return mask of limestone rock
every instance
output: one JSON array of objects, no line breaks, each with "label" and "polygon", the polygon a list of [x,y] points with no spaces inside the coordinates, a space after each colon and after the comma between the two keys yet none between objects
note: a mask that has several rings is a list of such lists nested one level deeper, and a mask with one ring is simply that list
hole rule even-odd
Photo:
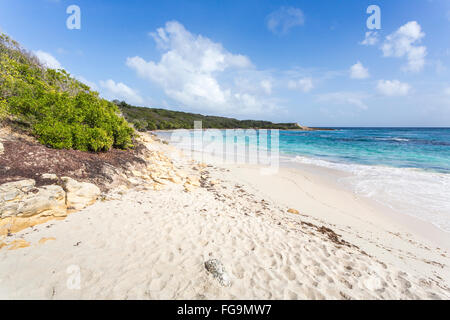
[{"label": "limestone rock", "polygon": [[231,285],[231,281],[230,278],[223,265],[219,260],[215,259],[211,259],[205,262],[205,266],[206,270],[212,274],[219,282],[222,286],[226,286],[227,287]]},{"label": "limestone rock", "polygon": [[23,180],[12,182],[5,183],[1,185],[0,186],[0,203],[4,201],[11,201],[15,199],[22,194],[27,192],[31,190],[35,187],[35,180],[31,179],[27,179],[29,180]]},{"label": "limestone rock", "polygon": [[199,178],[198,178],[194,176],[188,176],[186,179],[186,183],[196,187],[199,187],[200,186],[200,182]]},{"label": "limestone rock", "polygon": [[35,215],[47,211],[51,211],[53,216],[66,216],[65,194],[64,190],[60,186],[54,185],[50,185],[39,188],[35,191],[30,192],[24,199],[23,197],[23,203],[19,207],[16,215],[22,217],[27,217]]},{"label": "limestone rock", "polygon": [[94,203],[100,195],[101,193],[100,189],[95,185],[90,183],[84,182],[79,182],[69,177],[62,177],[63,187],[66,193],[66,204],[68,209],[80,210]]},{"label": "limestone rock", "polygon": [[60,186],[54,185],[44,186],[40,188],[34,188],[35,181],[30,179],[14,182],[6,183],[0,186],[0,218],[4,218],[10,216],[27,217],[39,214],[46,211],[53,211],[52,214],[58,214],[62,213],[65,214],[65,192]]},{"label": "limestone rock", "polygon": [[136,170],[132,170],[131,173],[133,176],[137,177],[141,177],[142,175],[142,173],[141,172]]},{"label": "limestone rock", "polygon": [[30,179],[7,183],[0,185],[0,235],[17,232],[29,227],[54,219],[65,217],[67,213],[65,201],[65,191],[59,186],[55,185],[51,185],[35,188],[35,181]]},{"label": "limestone rock", "polygon": [[47,174],[42,174],[41,178],[44,179],[51,180],[55,181],[59,179],[58,178],[56,174],[55,174],[45,173]]},{"label": "limestone rock", "polygon": [[181,184],[183,182],[182,178],[179,177],[174,175],[174,176],[169,177],[169,179],[168,180],[176,184]]}]

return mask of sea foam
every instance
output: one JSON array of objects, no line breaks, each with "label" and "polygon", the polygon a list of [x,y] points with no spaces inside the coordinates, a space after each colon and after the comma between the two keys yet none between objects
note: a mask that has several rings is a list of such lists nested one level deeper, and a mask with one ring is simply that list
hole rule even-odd
[{"label": "sea foam", "polygon": [[431,223],[445,231],[450,233],[450,174],[441,173],[412,168],[399,168],[384,166],[379,166],[356,164],[334,162],[302,156],[294,156],[290,161],[299,163],[316,165],[351,173],[339,181],[349,186],[356,194],[373,199],[380,203],[389,207],[398,212],[412,216]]}]

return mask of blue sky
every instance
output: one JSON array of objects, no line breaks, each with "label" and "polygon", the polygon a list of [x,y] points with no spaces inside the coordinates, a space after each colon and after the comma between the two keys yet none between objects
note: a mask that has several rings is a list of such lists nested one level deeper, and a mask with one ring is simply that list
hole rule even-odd
[{"label": "blue sky", "polygon": [[[450,126],[450,0],[371,1],[353,0],[281,1],[257,0],[233,1],[192,0],[188,1],[44,0],[0,0],[0,29],[18,41],[50,66],[64,68],[109,99],[123,99],[132,104],[235,117],[295,122],[313,126]],[[78,5],[81,11],[81,30],[69,30],[66,26],[68,5]],[[366,22],[370,15],[365,12],[369,5],[379,5],[382,29],[368,30]]]}]

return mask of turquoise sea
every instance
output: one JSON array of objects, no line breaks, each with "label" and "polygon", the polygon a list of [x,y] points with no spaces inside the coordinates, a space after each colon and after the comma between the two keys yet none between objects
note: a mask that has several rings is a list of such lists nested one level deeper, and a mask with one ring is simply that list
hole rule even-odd
[{"label": "turquoise sea", "polygon": [[[338,182],[349,186],[353,192],[377,201],[397,211],[432,223],[446,232],[450,232],[450,128],[334,128],[334,131],[279,131],[278,147],[281,165],[288,163],[311,164],[343,171],[349,173]],[[264,139],[260,142],[254,130],[237,132],[237,137],[231,141],[227,140],[226,144],[246,144],[248,148],[267,148]],[[170,140],[171,132],[159,132],[160,137]],[[184,148],[192,148],[191,144],[173,143]],[[222,130],[223,140],[230,131]],[[224,148],[224,152],[236,151],[232,148]],[[224,142],[216,138],[216,143]],[[240,139],[238,135],[247,136]]]},{"label": "turquoise sea", "polygon": [[414,168],[443,173],[450,173],[450,128],[336,128],[336,131],[314,131],[310,132],[294,131],[280,131],[280,151],[290,156],[305,156],[335,162],[350,163],[370,165],[381,165],[402,168]]}]

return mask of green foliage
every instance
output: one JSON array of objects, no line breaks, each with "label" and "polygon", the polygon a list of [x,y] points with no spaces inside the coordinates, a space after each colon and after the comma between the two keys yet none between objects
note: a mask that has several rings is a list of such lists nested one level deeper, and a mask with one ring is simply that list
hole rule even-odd
[{"label": "green foliage", "polygon": [[147,124],[147,125],[146,129],[152,131],[152,130],[156,130],[157,128],[156,124],[152,121],[148,121]]},{"label": "green foliage", "polygon": [[0,99],[0,123],[5,119],[8,113],[8,105],[6,100],[1,98]]},{"label": "green foliage", "polygon": [[123,118],[119,116],[119,110],[115,104],[100,98],[97,92],[91,91],[89,87],[71,77],[66,71],[49,69],[42,66],[36,57],[22,49],[17,43],[5,35],[0,35],[0,120],[7,117],[27,128],[35,135],[40,142],[54,148],[76,149],[86,151],[105,151],[113,147],[125,149],[131,147],[133,130]]},{"label": "green foliage", "polygon": [[123,101],[122,102],[115,100],[114,103],[119,107],[127,122],[134,123],[136,130],[143,130],[143,123],[147,121],[147,130],[154,130],[158,129],[163,130],[178,129],[182,128],[187,129],[193,129],[194,125],[194,121],[202,121],[202,128],[217,128],[221,129],[246,128],[277,129],[297,129],[300,127],[295,123],[274,123],[267,121],[243,120],[239,120],[231,118],[212,116],[205,116],[203,115],[162,109],[139,107],[132,106]]},{"label": "green foliage", "polygon": [[51,146],[58,149],[71,149],[73,144],[72,139],[72,135],[71,128],[67,127],[63,123],[50,119],[46,119],[34,125],[34,132],[38,138],[41,143]]}]

